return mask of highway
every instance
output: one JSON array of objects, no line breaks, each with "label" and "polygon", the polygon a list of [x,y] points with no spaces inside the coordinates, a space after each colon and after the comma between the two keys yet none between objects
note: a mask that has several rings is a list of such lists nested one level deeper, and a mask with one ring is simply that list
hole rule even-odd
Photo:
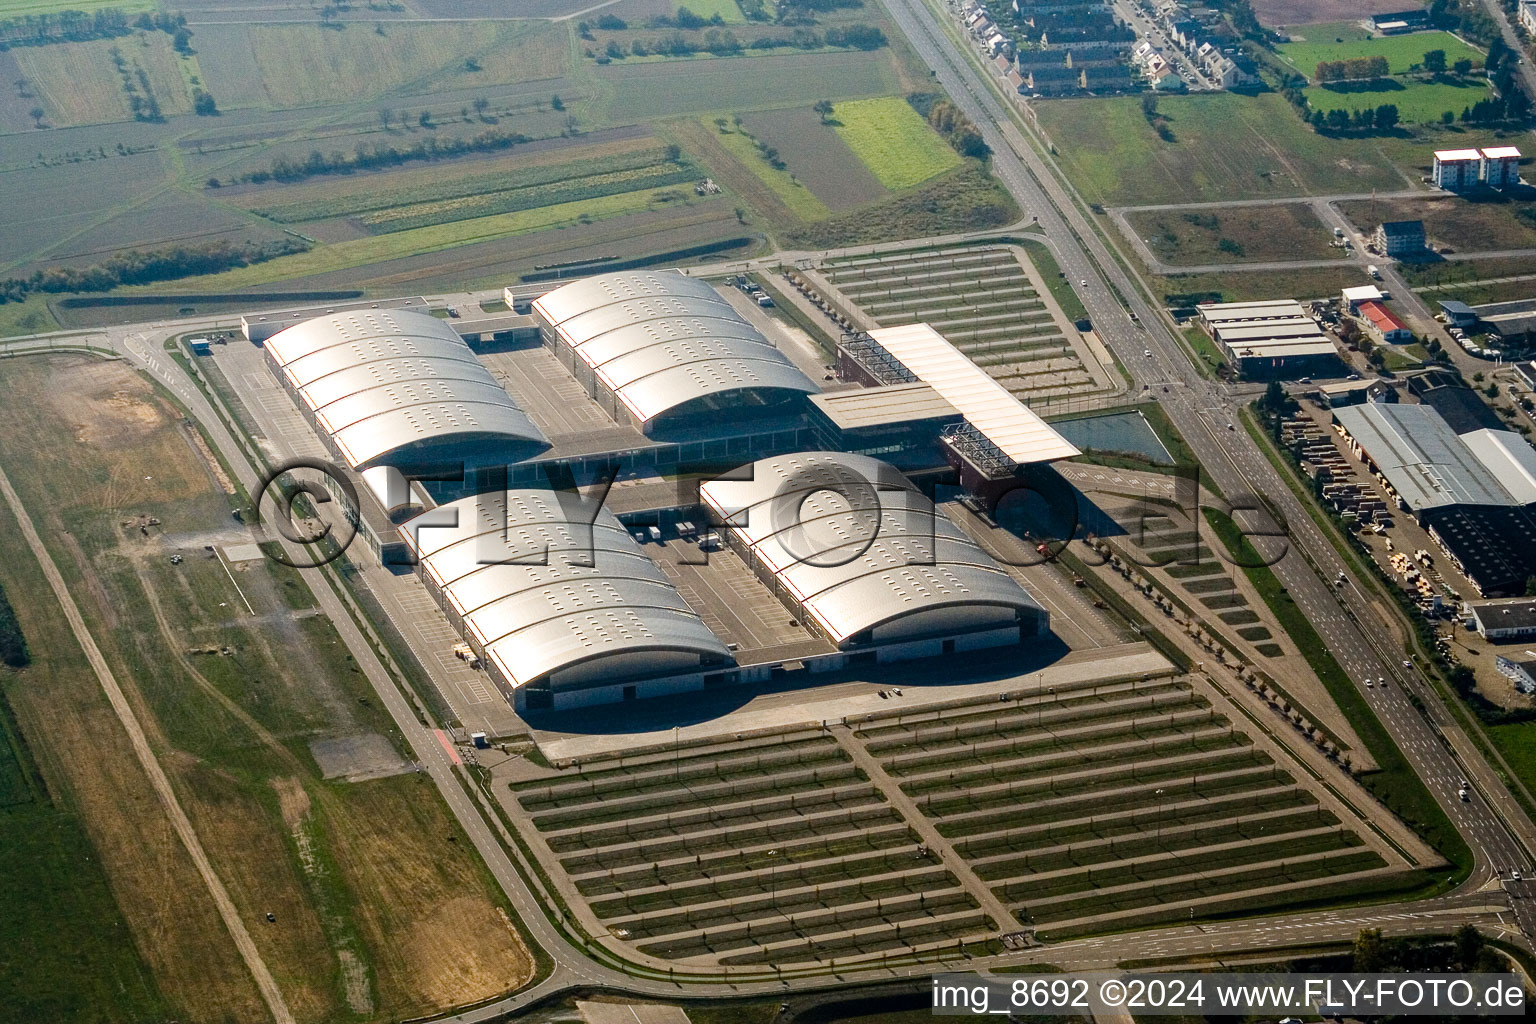
[{"label": "highway", "polygon": [[[1152,308],[1067,192],[1056,172],[1023,136],[1019,123],[978,63],[961,49],[936,11],[923,0],[883,0],[895,20],[952,99],[977,126],[993,152],[994,171],[1029,215],[1037,216],[1063,271],[1074,281],[1098,333],[1128,369],[1135,382],[1163,406],[1212,479],[1239,506],[1245,495],[1263,495],[1285,523],[1293,549],[1273,569],[1389,732],[1407,760],[1474,851],[1475,867],[1467,886],[1474,887],[1515,867],[1530,874],[1536,828],[1418,670],[1404,665],[1401,644],[1358,581],[1342,595],[1329,583],[1339,571],[1354,576],[1282,477],[1238,421],[1236,398],[1228,387],[1202,377],[1160,310]],[[1536,916],[1526,899],[1513,901],[1524,935],[1536,937]],[[1472,784],[1473,798],[1465,803],[1456,795],[1463,777]],[[1421,715],[1407,698],[1410,689],[1424,701],[1428,715]],[[1387,679],[1396,684],[1381,689],[1364,687],[1365,680]],[[1260,529],[1261,517],[1237,515],[1252,530]]]}]

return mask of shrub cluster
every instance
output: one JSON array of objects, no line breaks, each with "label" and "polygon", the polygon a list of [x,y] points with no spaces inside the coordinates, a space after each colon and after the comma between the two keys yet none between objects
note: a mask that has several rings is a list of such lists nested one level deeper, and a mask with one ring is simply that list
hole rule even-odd
[{"label": "shrub cluster", "polygon": [[178,246],[157,250],[137,250],[117,253],[100,263],[82,267],[49,267],[24,278],[11,278],[0,282],[0,302],[23,301],[29,293],[93,292],[106,291],[121,285],[143,284],[217,272],[261,262],[307,250],[311,244],[299,238],[286,237],[268,242],[213,242],[192,246]]}]

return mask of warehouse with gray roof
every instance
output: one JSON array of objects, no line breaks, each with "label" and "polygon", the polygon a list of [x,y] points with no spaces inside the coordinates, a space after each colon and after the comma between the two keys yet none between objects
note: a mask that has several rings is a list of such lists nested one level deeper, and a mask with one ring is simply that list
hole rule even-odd
[{"label": "warehouse with gray roof", "polygon": [[1332,415],[1358,456],[1373,466],[1400,507],[1412,513],[1471,582],[1486,596],[1521,592],[1536,569],[1536,448],[1515,432],[1485,428],[1459,434],[1429,405],[1365,405],[1336,409]]},{"label": "warehouse with gray roof", "polygon": [[1314,318],[1294,299],[1207,304],[1199,306],[1200,325],[1216,343],[1235,370],[1247,377],[1294,377],[1302,374],[1321,373],[1338,367],[1337,350]]},{"label": "warehouse with gray roof", "polygon": [[1366,457],[1389,482],[1403,508],[1417,514],[1432,508],[1454,505],[1508,505],[1518,503],[1501,484],[1498,475],[1477,455],[1479,450],[1492,457],[1495,451],[1504,454],[1506,450],[1489,442],[1476,451],[1462,440],[1435,409],[1425,405],[1372,403],[1335,409],[1332,417],[1350,436],[1358,455]]}]

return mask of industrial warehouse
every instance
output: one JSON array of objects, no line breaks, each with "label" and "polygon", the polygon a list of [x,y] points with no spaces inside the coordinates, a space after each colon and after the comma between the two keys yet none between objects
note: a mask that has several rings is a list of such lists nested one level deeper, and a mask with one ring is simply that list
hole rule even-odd
[{"label": "industrial warehouse", "polygon": [[1288,376],[1307,374],[1325,375],[1340,366],[1337,350],[1316,320],[1294,299],[1205,304],[1199,307],[1199,325],[1216,343],[1229,363],[1243,376],[1253,378]]},{"label": "industrial warehouse", "polygon": [[[925,323],[846,337],[825,390],[813,380],[819,353],[782,351],[710,283],[673,271],[633,271],[568,283],[487,324],[440,319],[408,302],[247,320],[268,368],[323,446],[360,480],[358,508],[347,509],[385,565],[410,566],[483,673],[518,711],[588,706],[1027,642],[1049,634],[1050,614],[1010,570],[1000,565],[906,474],[949,476],[983,498],[1006,491],[1008,480],[1079,451]],[[599,470],[654,482],[589,497],[577,487]],[[684,566],[728,578],[729,590],[679,584]],[[701,479],[692,498],[672,483],[680,472]],[[892,462],[834,447],[891,454]]]},{"label": "industrial warehouse", "polygon": [[1333,419],[1358,458],[1368,463],[1386,488],[1388,497],[1422,524],[1484,597],[1523,593],[1528,579],[1536,575],[1536,449],[1515,432],[1483,427],[1459,433],[1430,405],[1368,403],[1333,409]]}]

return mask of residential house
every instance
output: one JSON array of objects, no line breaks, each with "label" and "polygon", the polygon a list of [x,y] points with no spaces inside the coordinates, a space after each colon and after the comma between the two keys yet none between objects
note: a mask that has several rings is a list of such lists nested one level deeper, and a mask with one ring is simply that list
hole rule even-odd
[{"label": "residential house", "polygon": [[1080,91],[1083,87],[1083,71],[1071,68],[1064,64],[1057,67],[1040,67],[1031,69],[1027,72],[1029,89],[1033,93],[1043,96],[1056,95],[1063,95]]},{"label": "residential house", "polygon": [[1099,27],[1066,29],[1049,31],[1041,36],[1041,43],[1049,48],[1065,50],[1075,53],[1108,50],[1116,51],[1128,49],[1135,39],[1135,34],[1124,26],[1115,25]]},{"label": "residential house", "polygon": [[1082,69],[1084,88],[1088,91],[1099,95],[1139,90],[1139,84],[1128,65],[1118,63],[1088,66]]},{"label": "residential house", "polygon": [[1422,220],[1406,220],[1382,223],[1377,230],[1375,241],[1379,249],[1387,256],[1394,259],[1410,259],[1424,257],[1427,244],[1426,234]]},{"label": "residential house", "polygon": [[1225,89],[1240,88],[1258,83],[1257,66],[1251,59],[1238,52],[1218,52],[1203,64],[1203,70],[1216,84]]}]

